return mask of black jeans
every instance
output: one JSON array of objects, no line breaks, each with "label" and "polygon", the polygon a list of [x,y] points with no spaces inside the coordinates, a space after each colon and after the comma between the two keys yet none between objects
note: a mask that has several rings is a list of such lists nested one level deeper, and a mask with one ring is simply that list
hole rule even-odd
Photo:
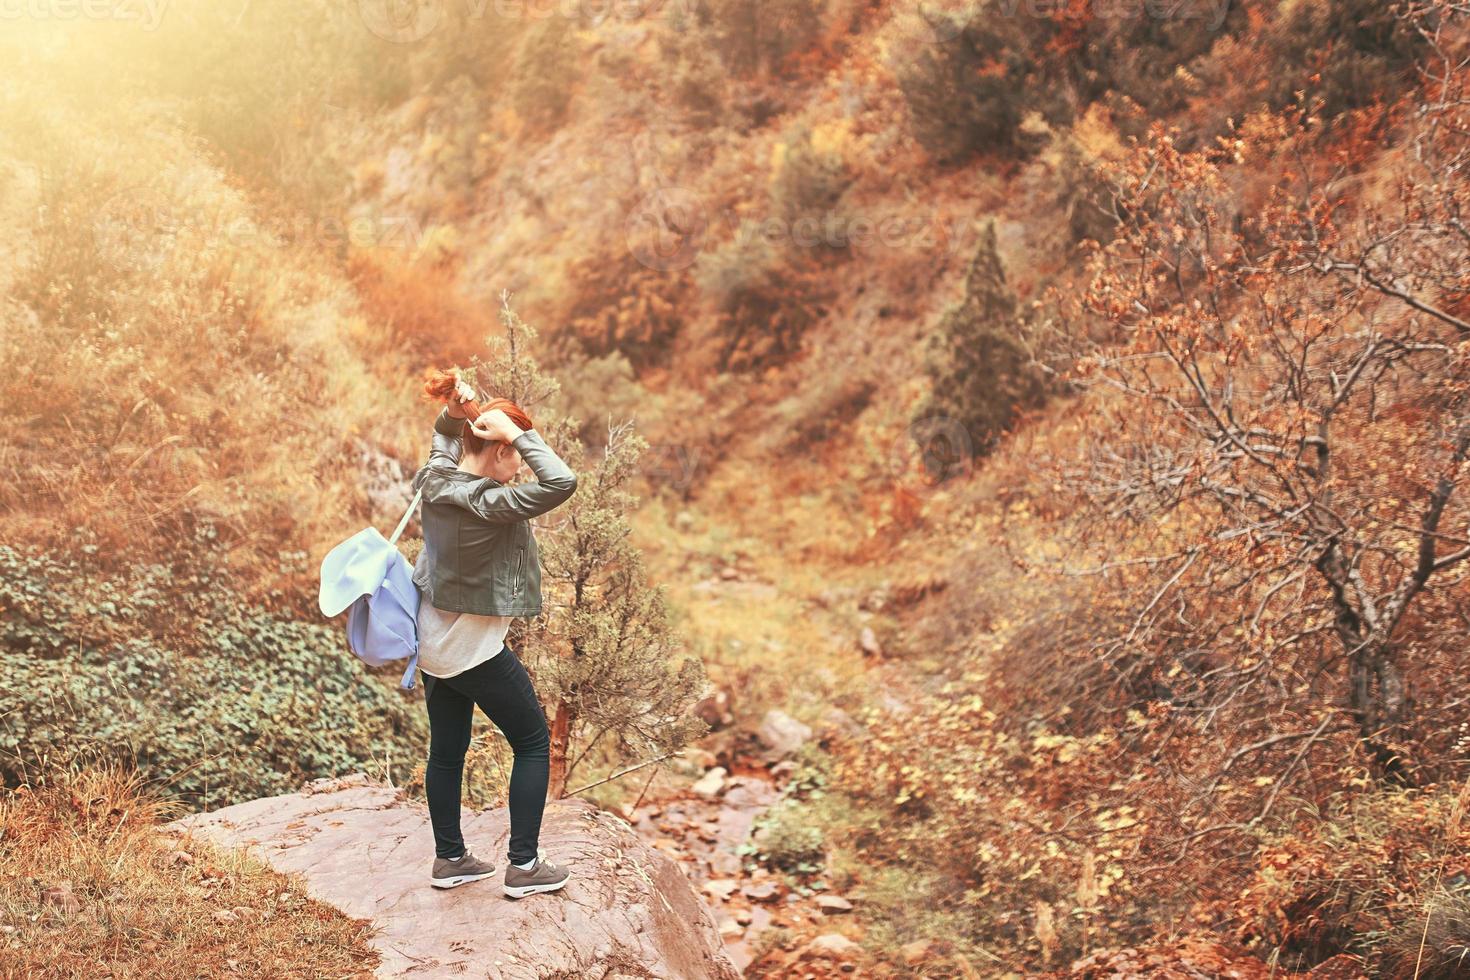
[{"label": "black jeans", "polygon": [[549,733],[546,719],[526,670],[508,644],[496,656],[462,673],[443,679],[424,674],[424,687],[431,732],[425,776],[426,794],[438,857],[457,857],[466,850],[460,827],[462,778],[465,756],[470,743],[474,708],[476,704],[504,735],[515,753],[509,788],[510,834],[507,859],[520,865],[535,859],[549,778]]}]

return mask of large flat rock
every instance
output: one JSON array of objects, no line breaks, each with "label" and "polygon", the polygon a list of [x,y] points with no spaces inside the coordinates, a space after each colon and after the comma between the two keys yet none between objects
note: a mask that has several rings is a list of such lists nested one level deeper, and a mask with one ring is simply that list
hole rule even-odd
[{"label": "large flat rock", "polygon": [[247,847],[278,870],[303,874],[310,895],[376,925],[373,943],[383,956],[378,976],[505,978],[668,978],[731,980],[741,975],[725,952],[709,911],[673,860],[643,843],[626,822],[578,799],[548,802],[539,845],[548,858],[567,865],[574,876],[563,890],[510,901],[500,891],[509,831],[507,810],[464,811],[462,825],[467,845],[498,866],[494,877],[447,890],[433,889],[427,881],[435,850],[426,807],[389,786],[372,783],[360,775],[309,784],[302,792],[252,801],[175,820],[167,830],[206,837],[229,847]]}]

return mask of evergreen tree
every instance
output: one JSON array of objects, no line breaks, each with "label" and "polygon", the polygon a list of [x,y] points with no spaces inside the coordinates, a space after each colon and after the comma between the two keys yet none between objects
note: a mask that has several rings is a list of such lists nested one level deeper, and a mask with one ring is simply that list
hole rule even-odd
[{"label": "evergreen tree", "polygon": [[969,267],[964,299],[945,313],[938,331],[930,337],[927,368],[933,384],[931,397],[920,413],[921,418],[947,417],[962,424],[976,455],[985,455],[1021,409],[1041,404],[1047,388],[1021,341],[1023,323],[1015,295],[1009,287],[998,251],[994,221],[988,224]]},{"label": "evergreen tree", "polygon": [[513,399],[537,420],[537,427],[578,475],[578,490],[567,502],[538,521],[538,541],[543,570],[543,610],[519,640],[551,719],[551,799],[566,795],[572,774],[585,762],[598,762],[610,769],[669,756],[708,729],[688,711],[703,692],[706,678],[699,658],[680,654],[681,642],[672,628],[663,589],[648,582],[639,551],[630,541],[628,517],[638,502],[629,489],[647,444],[627,422],[609,423],[607,445],[599,459],[589,460],[577,435],[582,423],[572,418],[540,419],[534,407],[558,392],[557,382],[543,373],[528,352],[536,331],[521,320],[503,296],[501,314],[506,336],[492,339],[490,360],[474,363],[475,376],[489,393]]}]

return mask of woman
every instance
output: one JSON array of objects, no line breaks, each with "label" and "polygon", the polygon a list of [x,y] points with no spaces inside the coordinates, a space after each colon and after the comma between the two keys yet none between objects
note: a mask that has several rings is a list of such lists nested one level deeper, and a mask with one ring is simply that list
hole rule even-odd
[{"label": "woman", "polygon": [[[510,834],[503,890],[511,898],[560,889],[568,879],[567,869],[539,857],[537,846],[549,775],[549,735],[545,716],[526,670],[504,639],[513,616],[534,616],[541,610],[540,566],[529,520],[565,502],[576,489],[576,476],[546,444],[523,411],[508,399],[494,399],[480,409],[474,389],[460,381],[437,419],[429,461],[414,477],[414,489],[422,489],[423,549],[413,577],[422,594],[418,617],[419,659],[432,735],[424,780],[437,853],[430,875],[433,887],[448,888],[489,877],[496,867],[468,851],[460,831],[461,782],[476,704],[501,731],[515,752],[509,790]],[[524,459],[538,480],[508,487]]]}]

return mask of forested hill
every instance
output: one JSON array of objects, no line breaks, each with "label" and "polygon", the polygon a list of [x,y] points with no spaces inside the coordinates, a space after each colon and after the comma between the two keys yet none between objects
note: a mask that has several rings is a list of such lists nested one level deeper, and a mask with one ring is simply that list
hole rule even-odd
[{"label": "forested hill", "polygon": [[[6,657],[20,667],[0,688],[9,786],[92,730],[103,751],[178,777],[194,804],[231,802],[420,751],[423,719],[385,683],[367,688],[313,608],[317,565],[328,547],[368,523],[392,526],[434,411],[417,397],[422,370],[486,358],[503,295],[535,330],[535,358],[560,384],[538,407],[596,462],[628,418],[648,442],[623,497],[642,575],[667,591],[671,643],[733,701],[704,747],[725,761],[747,758],[743,736],[774,708],[820,731],[774,809],[758,858],[806,888],[817,882],[860,898],[850,930],[873,974],[1035,974],[1089,958],[1092,976],[1195,957],[1193,968],[1445,976],[1470,917],[1461,889],[1465,705],[1457,683],[1463,616],[1466,277],[1463,4],[1350,0],[896,4],[850,0],[669,0],[608,4],[177,2],[105,20],[28,16],[7,23],[0,97],[0,358],[6,366],[0,500]],[[224,716],[239,730],[272,717],[271,737],[245,743],[200,720]],[[779,943],[751,971],[784,970]]]}]

